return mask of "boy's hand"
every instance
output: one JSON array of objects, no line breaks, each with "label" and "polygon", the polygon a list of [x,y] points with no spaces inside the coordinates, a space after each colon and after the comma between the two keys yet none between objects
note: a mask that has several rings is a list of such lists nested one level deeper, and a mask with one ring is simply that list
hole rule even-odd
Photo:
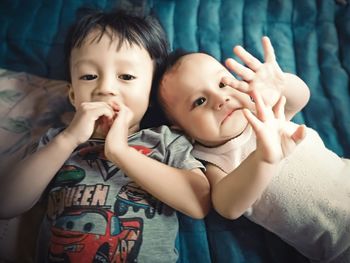
[{"label": "boy's hand", "polygon": [[291,134],[287,131],[285,126],[286,122],[284,111],[285,101],[286,103],[285,97],[280,97],[279,99],[273,108],[265,104],[259,92],[252,92],[252,96],[256,104],[256,116],[250,111],[246,109],[244,111],[245,116],[255,132],[257,139],[257,146],[256,150],[258,154],[260,154],[262,160],[269,163],[277,163],[291,153],[299,142],[302,141],[305,136],[305,126],[301,125]]},{"label": "boy's hand", "polygon": [[127,149],[129,148],[128,143],[128,136],[130,123],[134,114],[131,111],[126,105],[120,103],[117,105],[113,105],[113,107],[115,114],[114,120],[109,130],[105,140],[105,156],[110,160],[117,163],[118,158],[121,154],[125,154]]},{"label": "boy's hand", "polygon": [[114,111],[112,107],[105,102],[84,102],[76,108],[76,112],[73,119],[67,128],[63,132],[66,137],[71,140],[71,142],[77,145],[83,143],[89,139],[93,134],[98,125],[104,126],[102,119],[112,120],[114,116]]},{"label": "boy's hand", "polygon": [[247,66],[244,66],[232,58],[230,58],[225,61],[225,65],[232,71],[242,78],[242,82],[234,78],[225,79],[224,83],[250,95],[254,91],[258,90],[262,96],[266,105],[272,106],[276,104],[279,99],[286,84],[286,79],[284,73],[279,66],[276,60],[274,50],[268,37],[264,36],[262,39],[262,44],[264,52],[265,62],[261,62],[242,47],[237,45],[234,49],[234,52],[242,61]]}]

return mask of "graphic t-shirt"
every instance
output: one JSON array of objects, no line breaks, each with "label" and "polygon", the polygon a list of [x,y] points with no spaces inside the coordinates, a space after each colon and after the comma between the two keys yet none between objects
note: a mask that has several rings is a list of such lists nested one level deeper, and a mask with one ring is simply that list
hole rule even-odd
[{"label": "graphic t-shirt", "polygon": [[[91,139],[77,148],[57,173],[44,194],[43,198],[48,198],[48,209],[41,228],[38,247],[38,262],[156,262],[175,262],[177,258],[177,252],[175,248],[175,241],[178,230],[178,221],[175,211],[145,191],[128,177],[125,173],[104,157],[104,140]],[[192,145],[184,136],[172,131],[166,125],[155,129],[146,129],[129,136],[129,145],[146,155],[163,163],[183,169],[203,168],[202,164],[191,156]],[[46,144],[63,129],[51,129],[41,140],[39,148]]]}]

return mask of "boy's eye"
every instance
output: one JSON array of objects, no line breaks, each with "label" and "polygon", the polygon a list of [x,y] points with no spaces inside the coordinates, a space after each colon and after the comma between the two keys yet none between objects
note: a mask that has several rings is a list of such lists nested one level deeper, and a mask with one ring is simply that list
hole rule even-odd
[{"label": "boy's eye", "polygon": [[89,74],[88,75],[84,75],[79,78],[82,80],[87,80],[87,81],[96,79],[97,77],[97,75]]},{"label": "boy's eye", "polygon": [[226,84],[222,82],[219,83],[219,88],[222,88],[226,86]]},{"label": "boy's eye", "polygon": [[119,78],[123,80],[131,80],[135,79],[135,77],[129,74],[122,74],[124,75],[120,75]]},{"label": "boy's eye", "polygon": [[199,98],[198,99],[194,101],[193,106],[196,107],[201,105],[206,102],[206,99],[203,97]]}]

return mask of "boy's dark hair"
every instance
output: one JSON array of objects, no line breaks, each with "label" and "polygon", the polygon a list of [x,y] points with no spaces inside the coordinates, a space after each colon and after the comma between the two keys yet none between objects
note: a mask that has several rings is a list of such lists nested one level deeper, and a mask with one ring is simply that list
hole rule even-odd
[{"label": "boy's dark hair", "polygon": [[[157,99],[152,97],[155,88],[154,76],[159,75],[158,71],[168,54],[169,46],[166,34],[158,20],[153,15],[140,15],[122,10],[113,10],[109,12],[105,12],[100,10],[88,9],[81,10],[82,15],[73,26],[67,36],[65,49],[66,59],[66,65],[68,81],[71,81],[70,66],[70,58],[72,49],[80,47],[92,31],[96,29],[100,31],[94,40],[99,41],[107,29],[111,29],[113,38],[117,36],[119,42],[117,48],[120,48],[122,44],[126,42],[131,45],[136,45],[147,50],[151,58],[155,63],[151,93],[151,103]],[[154,112],[153,108],[150,106],[141,122],[141,128],[155,126],[163,121],[158,120],[157,112]]]},{"label": "boy's dark hair", "polygon": [[99,11],[101,10],[83,9],[84,14],[72,27],[67,37],[66,46],[66,59],[69,82],[71,79],[69,68],[70,58],[71,52],[73,48],[78,48],[82,45],[86,38],[93,30],[97,29],[100,31],[96,36],[95,40],[99,41],[107,29],[112,29],[112,37],[117,36],[119,41],[118,48],[124,43],[126,42],[131,45],[137,45],[146,49],[148,52],[151,58],[155,63],[155,74],[157,70],[162,63],[168,52],[168,43],[166,35],[162,27],[156,18],[150,15],[138,15],[129,13],[124,10],[113,10],[109,12]]}]

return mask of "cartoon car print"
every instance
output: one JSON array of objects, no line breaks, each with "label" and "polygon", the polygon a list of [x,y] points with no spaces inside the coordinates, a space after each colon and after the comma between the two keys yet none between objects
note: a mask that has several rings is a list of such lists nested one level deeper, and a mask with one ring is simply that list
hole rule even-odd
[{"label": "cartoon car print", "polygon": [[142,233],[143,223],[141,218],[119,218],[112,212],[108,210],[97,208],[89,208],[87,209],[73,209],[57,218],[51,228],[52,236],[49,246],[49,256],[50,262],[104,262],[117,263],[135,262],[139,251],[142,240]]},{"label": "cartoon car print", "polygon": [[57,175],[54,180],[54,184],[55,186],[59,186],[61,187],[73,184],[76,184],[82,181],[85,177],[85,171],[81,168],[77,166],[73,165],[64,165],[59,171]]},{"label": "cartoon car print", "polygon": [[[138,212],[140,208],[145,210],[145,216],[148,218],[153,218],[155,214],[157,206],[161,205],[161,203],[151,195],[145,191],[137,185],[132,182],[122,186],[116,198],[115,204],[114,206],[114,210],[117,215],[124,215],[128,211],[129,207],[132,207],[134,212]],[[158,207],[159,211],[162,207]]]},{"label": "cartoon car print", "polygon": [[94,167],[101,175],[106,181],[114,175],[117,174],[120,169],[114,165],[115,164],[109,161],[108,161],[104,154],[104,145],[99,143],[90,142],[90,144],[81,146],[78,151],[78,155],[82,158],[82,160],[86,161],[89,166]]}]

